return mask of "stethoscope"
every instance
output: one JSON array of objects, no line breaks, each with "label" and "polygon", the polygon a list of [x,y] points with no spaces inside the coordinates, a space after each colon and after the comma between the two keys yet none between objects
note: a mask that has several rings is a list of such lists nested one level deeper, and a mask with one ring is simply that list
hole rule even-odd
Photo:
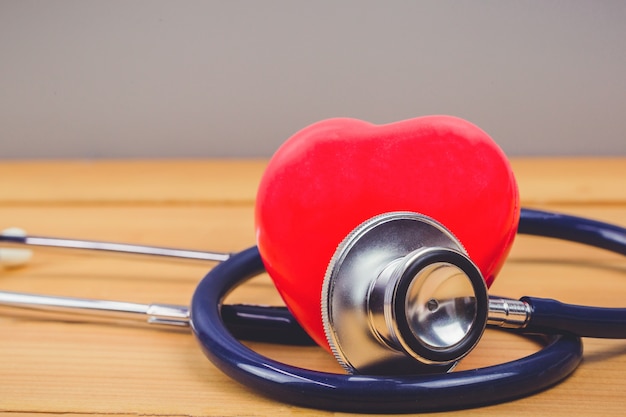
[{"label": "stethoscope", "polygon": [[[578,242],[626,255],[626,228],[582,218],[519,208],[518,188],[506,156],[485,132],[470,123],[450,116],[430,116],[379,126],[352,119],[331,119],[306,127],[284,143],[271,160],[260,183],[256,207],[257,246],[234,254],[216,253],[114,243],[29,236],[16,229],[0,234],[0,241],[26,245],[99,250],[220,262],[198,284],[189,307],[81,299],[0,292],[0,305],[26,308],[81,311],[138,318],[159,325],[190,326],[208,358],[227,375],[267,396],[299,406],[351,412],[416,412],[473,407],[515,399],[550,387],[571,374],[582,359],[581,337],[626,338],[626,309],[585,307],[530,296],[515,300],[487,295],[487,283],[492,281],[517,232]],[[488,325],[524,335],[541,335],[545,345],[539,352],[515,361],[479,369],[449,372],[475,347]],[[260,355],[239,342],[240,338],[292,344],[316,343],[330,351],[347,373],[341,374],[319,372],[287,365]],[[225,297],[241,283],[267,270],[288,308],[224,304]],[[0,252],[0,262],[17,265],[27,262],[30,253],[14,248]]]},{"label": "stethoscope", "polygon": [[[313,343],[286,308],[249,305],[224,305],[223,300],[234,288],[264,271],[264,265],[256,246],[234,254],[216,253],[116,243],[29,236],[15,228],[0,234],[0,241],[16,244],[106,251],[221,262],[197,285],[190,307],[161,304],[144,304],[0,292],[0,305],[45,310],[80,310],[98,314],[124,315],[163,325],[190,326],[208,358],[227,375],[269,397],[299,406],[350,412],[418,412],[473,407],[506,401],[534,393],[558,383],[575,370],[582,358],[581,337],[626,338],[626,309],[592,307],[564,304],[555,300],[527,297],[517,300],[488,296],[483,279],[452,234],[433,219],[412,212],[395,212],[379,215],[361,224],[343,241],[329,265],[323,294],[327,299],[324,323],[331,339],[333,352],[348,373],[336,374],[298,368],[265,357],[243,345],[238,339],[302,345]],[[626,255],[626,228],[578,217],[522,208],[518,233],[561,239],[593,246]],[[524,358],[485,368],[455,372],[447,372],[476,345],[486,326],[502,328],[523,335],[540,335],[545,343],[541,350]],[[16,267],[26,262],[31,254],[19,248],[4,248],[0,253],[0,262]],[[392,259],[369,280],[355,279],[373,273],[363,266],[373,258]],[[364,290],[368,295],[365,308],[363,299],[358,299]]]}]

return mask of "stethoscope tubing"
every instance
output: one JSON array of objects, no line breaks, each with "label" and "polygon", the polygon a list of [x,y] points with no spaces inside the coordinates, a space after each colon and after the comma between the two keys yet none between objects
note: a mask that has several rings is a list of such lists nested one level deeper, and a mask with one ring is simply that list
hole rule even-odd
[{"label": "stethoscope tubing", "polygon": [[509,400],[534,393],[557,383],[575,370],[582,358],[582,343],[576,335],[554,334],[547,336],[547,345],[543,350],[527,357],[504,364],[479,369],[435,375],[421,375],[405,377],[390,376],[346,375],[308,370],[278,362],[263,356],[246,347],[229,332],[221,313],[222,300],[233,288],[265,270],[257,249],[254,247],[243,251],[217,266],[200,282],[193,296],[191,307],[191,326],[206,356],[223,372],[246,386],[271,398],[298,406],[347,412],[378,413],[420,412],[475,407]]},{"label": "stethoscope tubing", "polygon": [[[233,288],[265,270],[257,248],[253,247],[237,254],[214,268],[199,284],[192,298],[191,313],[191,326],[206,356],[226,374],[245,385],[265,395],[280,401],[300,406],[349,412],[387,413],[437,411],[481,406],[506,401],[525,396],[552,386],[572,373],[582,360],[582,341],[573,331],[591,336],[608,337],[623,337],[626,309],[616,309],[566,305],[554,300],[526,297],[532,308],[534,316],[526,332],[543,332],[547,345],[538,352],[512,362],[483,368],[440,375],[425,375],[402,377],[334,374],[303,369],[278,362],[263,356],[244,346],[229,330],[223,314],[223,299]],[[575,241],[626,255],[626,234],[624,228],[582,218],[522,208],[519,231],[523,233]],[[277,332],[285,337],[289,330],[298,328],[289,318],[289,314],[281,310],[284,320],[278,320],[286,327]],[[259,324],[267,320],[261,309],[257,315]],[[245,325],[254,328],[253,320]],[[230,313],[236,315],[236,306]],[[596,332],[601,326],[603,333]]]},{"label": "stethoscope tubing", "polygon": [[518,227],[518,234],[525,234],[546,237],[575,242],[611,251],[626,256],[626,228],[590,219],[558,213],[522,208],[520,214],[520,219]]},{"label": "stethoscope tubing", "polygon": [[[605,338],[626,338],[626,308],[604,308],[567,304],[556,300],[534,297],[523,297],[522,301],[528,302],[532,309],[531,319],[526,328],[530,331],[545,332],[557,329],[584,337]],[[529,209],[522,209],[517,233],[546,237],[575,242],[614,252],[626,256],[626,229],[615,225],[575,216]]]}]

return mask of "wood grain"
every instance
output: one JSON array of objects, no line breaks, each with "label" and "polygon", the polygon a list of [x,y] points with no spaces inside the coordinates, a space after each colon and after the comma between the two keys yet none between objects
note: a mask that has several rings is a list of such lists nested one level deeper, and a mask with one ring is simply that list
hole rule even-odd
[{"label": "wood grain", "polygon": [[[186,331],[157,330],[137,325],[92,322],[66,317],[60,321],[0,308],[0,412],[12,415],[43,413],[89,415],[248,415],[252,416],[315,415],[333,414],[290,406],[261,397],[223,375],[205,359],[192,336]],[[266,162],[260,161],[167,160],[163,161],[39,161],[0,163],[0,227],[21,226],[33,234],[122,241],[234,252],[254,244],[253,211],[256,187]],[[147,302],[188,303],[195,285],[212,265],[200,263],[164,262],[120,256],[107,257],[39,249],[29,267],[2,271],[0,288],[6,290]],[[534,295],[552,297],[569,302],[606,306],[623,306],[626,293],[626,262],[622,257],[578,245],[522,236],[518,238],[507,263],[491,292],[511,296]],[[599,159],[519,159],[511,161],[519,180],[523,205],[562,211],[626,225],[626,158]],[[438,415],[550,415],[555,416],[624,415],[626,411],[626,341],[586,340],[584,362],[570,379],[551,389],[510,403]],[[518,358],[536,350],[538,346],[522,338],[489,330],[483,342],[461,365],[462,370]],[[249,345],[267,355],[296,365],[341,373],[333,358],[320,348],[296,348],[255,343]],[[259,277],[230,296],[233,301],[280,304],[280,299],[267,277]]]}]

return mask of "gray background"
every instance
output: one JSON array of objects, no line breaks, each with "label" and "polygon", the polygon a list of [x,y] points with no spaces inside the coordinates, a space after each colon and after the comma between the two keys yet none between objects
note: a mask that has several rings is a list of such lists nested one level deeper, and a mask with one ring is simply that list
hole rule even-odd
[{"label": "gray background", "polygon": [[278,1],[24,1],[0,0],[0,158],[199,157],[234,157],[269,156],[290,134],[320,119],[339,116],[357,117],[378,124],[429,114],[454,114],[476,123],[492,135],[509,155],[626,155],[626,2],[622,1]]}]

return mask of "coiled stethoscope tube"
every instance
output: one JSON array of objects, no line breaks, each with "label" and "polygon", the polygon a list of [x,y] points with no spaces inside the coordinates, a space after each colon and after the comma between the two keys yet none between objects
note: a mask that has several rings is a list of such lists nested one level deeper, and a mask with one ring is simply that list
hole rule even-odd
[{"label": "coiled stethoscope tube", "polygon": [[[416,412],[466,408],[505,401],[524,396],[551,386],[565,378],[576,369],[582,358],[582,345],[580,337],[626,338],[626,308],[602,308],[568,305],[556,301],[530,297],[514,300],[493,297],[489,298],[489,325],[516,327],[512,331],[526,335],[540,334],[546,344],[543,349],[527,357],[507,363],[479,369],[441,374],[398,376],[347,375],[312,371],[280,363],[260,355],[241,344],[236,337],[282,343],[307,344],[311,341],[284,307],[223,306],[224,297],[239,284],[265,270],[257,248],[251,248],[233,255],[225,254],[223,262],[210,271],[197,287],[189,311],[179,306],[160,306],[163,315],[152,319],[159,324],[190,324],[206,355],[218,368],[245,385],[275,399],[300,406],[351,412]],[[522,208],[518,232],[579,242],[626,255],[626,229],[604,223],[576,217]],[[10,301],[16,293],[0,293],[0,304],[19,305]],[[27,238],[1,236],[0,240],[28,244]],[[148,306],[139,305],[138,312],[147,314]],[[516,316],[509,320],[508,314],[514,311]]]},{"label": "coiled stethoscope tube", "polygon": [[[601,308],[567,305],[552,300],[524,297],[521,302],[528,305],[529,318],[524,322],[524,328],[514,331],[526,334],[544,334],[546,345],[542,350],[527,357],[503,364],[479,369],[435,375],[396,376],[344,375],[311,371],[276,362],[260,355],[244,346],[228,332],[220,314],[220,306],[224,297],[239,284],[263,271],[263,264],[256,248],[251,248],[234,256],[207,274],[194,293],[191,312],[192,327],[208,358],[225,373],[244,384],[266,395],[294,405],[348,412],[378,412],[382,413],[434,411],[473,407],[506,401],[528,395],[549,387],[565,378],[576,369],[582,358],[581,336],[616,338],[626,337],[626,308]],[[564,239],[599,247],[626,255],[626,231],[622,228],[591,220],[533,210],[523,209],[520,220],[520,233]]]},{"label": "coiled stethoscope tube", "polygon": [[431,411],[473,407],[517,398],[551,386],[567,376],[576,368],[582,357],[581,339],[573,335],[554,334],[547,337],[547,345],[541,351],[526,358],[505,364],[468,371],[439,374],[408,376],[389,376],[347,375],[312,371],[277,362],[250,350],[229,333],[220,313],[221,300],[237,285],[264,271],[257,248],[251,248],[239,253],[210,272],[197,287],[191,306],[191,324],[206,356],[222,371],[239,382],[274,399],[300,406],[348,412],[387,413]]}]

